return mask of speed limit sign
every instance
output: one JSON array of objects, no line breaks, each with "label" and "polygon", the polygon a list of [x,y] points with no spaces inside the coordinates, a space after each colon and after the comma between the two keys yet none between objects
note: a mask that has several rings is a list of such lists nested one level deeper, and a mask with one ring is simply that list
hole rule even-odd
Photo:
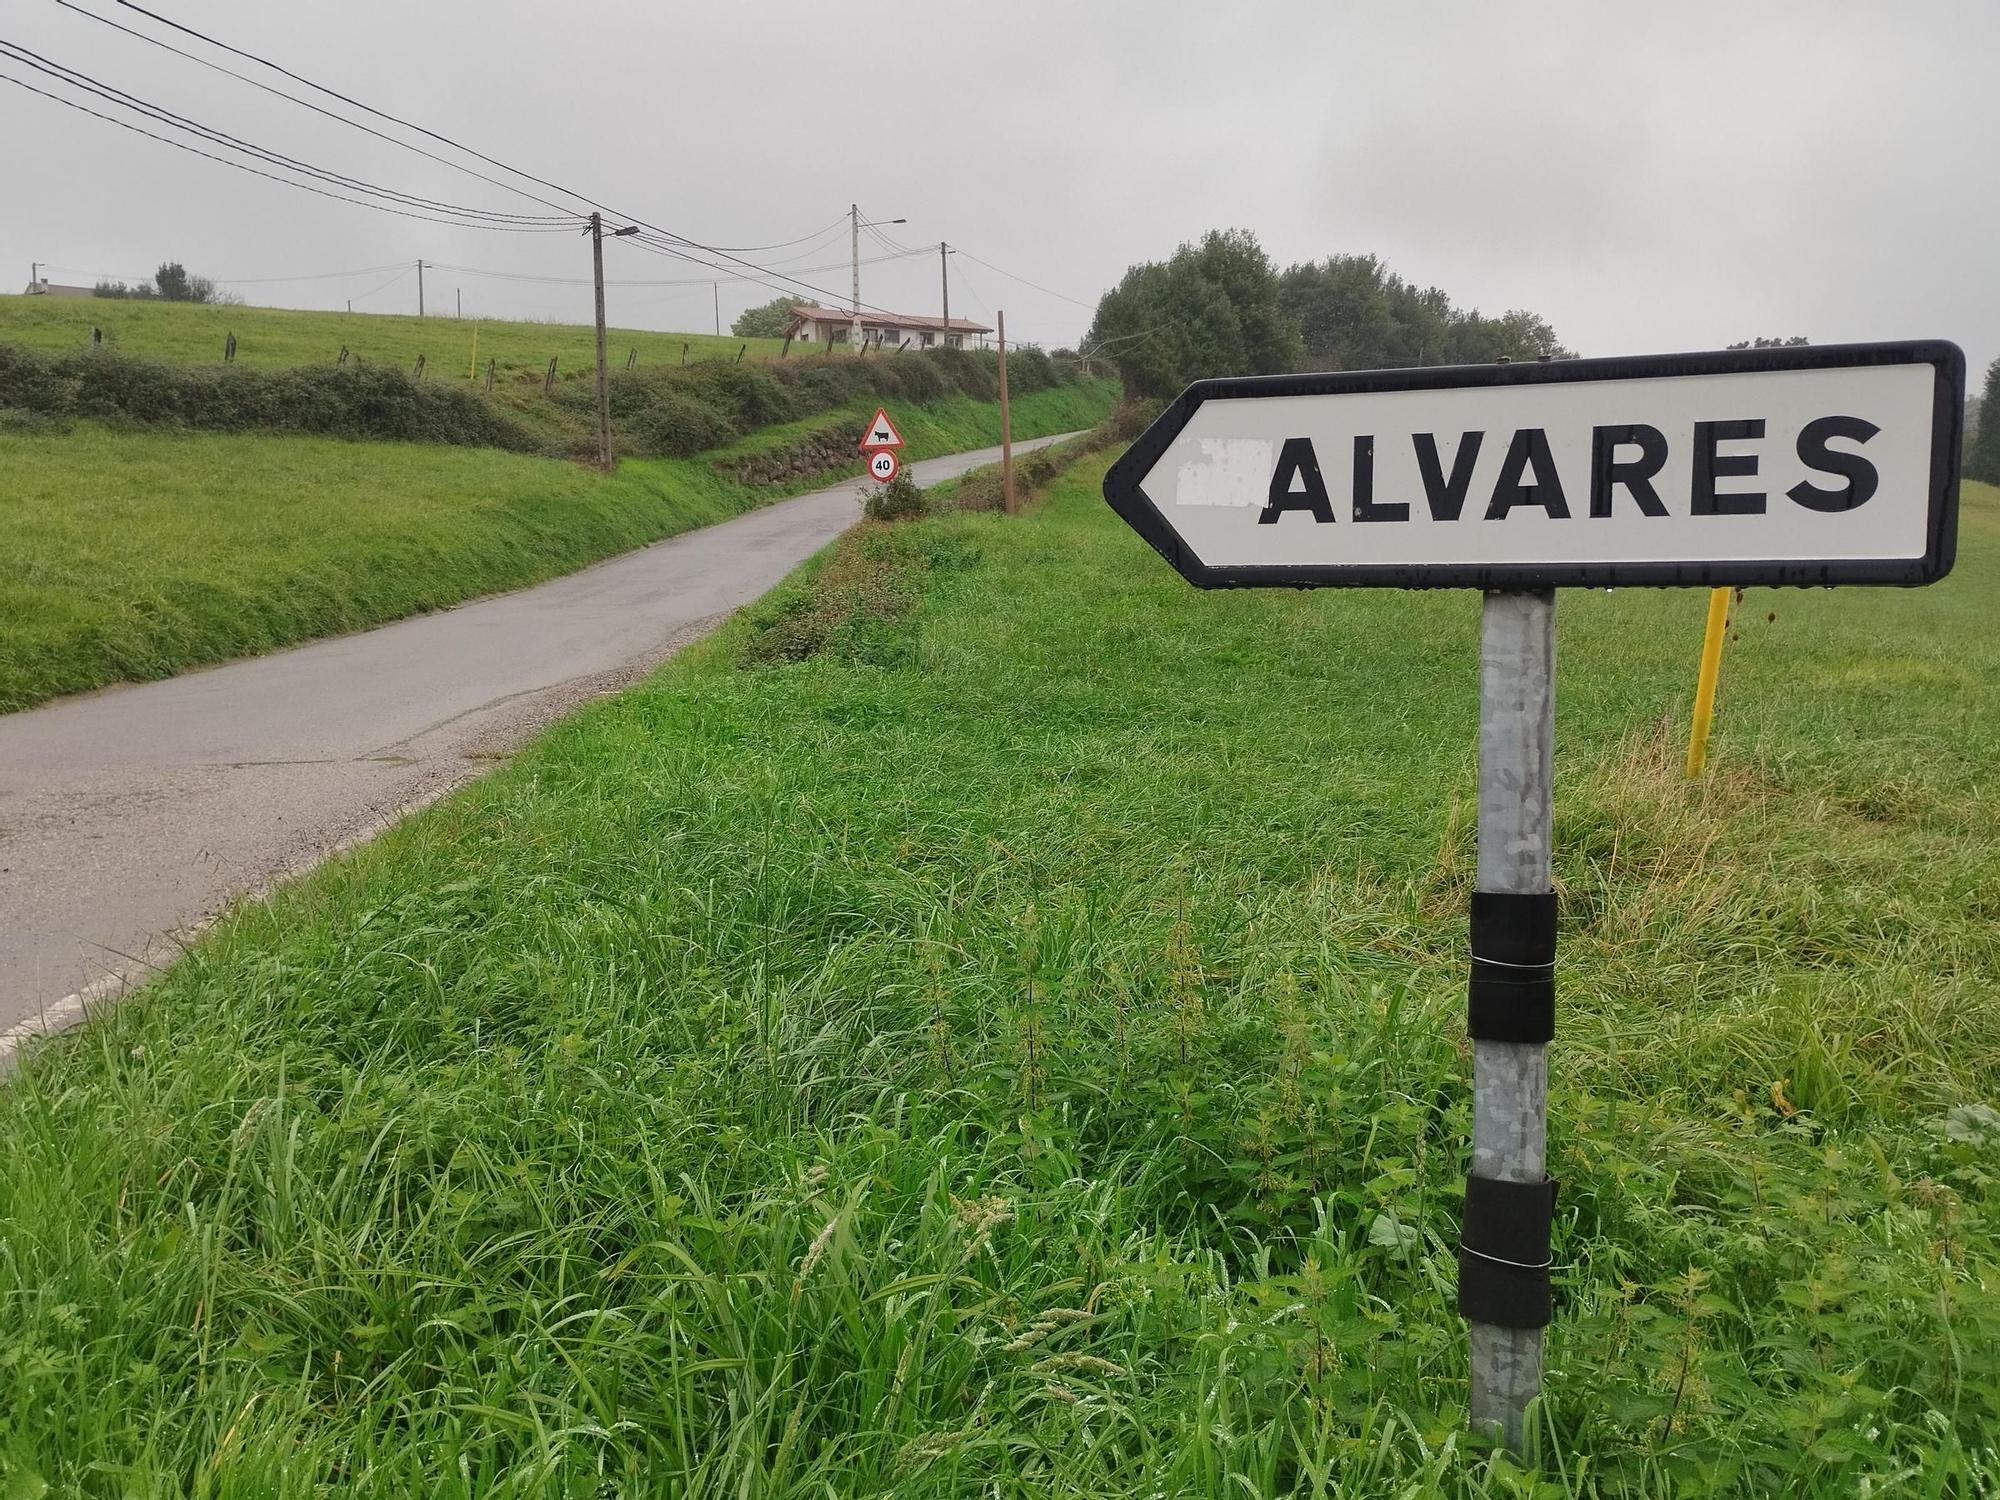
[{"label": "speed limit sign", "polygon": [[894,450],[882,449],[872,453],[869,460],[869,472],[872,478],[878,482],[886,484],[893,480],[899,472],[900,464]]}]

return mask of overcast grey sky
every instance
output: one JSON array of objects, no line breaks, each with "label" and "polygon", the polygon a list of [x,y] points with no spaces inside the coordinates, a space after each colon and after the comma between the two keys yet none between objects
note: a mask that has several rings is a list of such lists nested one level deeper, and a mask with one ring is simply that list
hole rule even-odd
[{"label": "overcast grey sky", "polygon": [[[1838,340],[1942,336],[1960,342],[1977,372],[2000,351],[2000,200],[1991,171],[2000,130],[2000,3],[1708,3],[1602,0],[1585,3],[1043,3],[547,0],[145,0],[150,8],[667,228],[716,245],[764,245],[831,227],[853,201],[930,255],[863,266],[863,300],[904,311],[936,310],[939,239],[954,243],[952,310],[980,318],[1003,306],[1018,338],[1074,343],[1098,294],[1134,260],[1159,257],[1211,226],[1249,227],[1278,264],[1363,250],[1483,311],[1531,307],[1583,354],[1707,348],[1761,333]],[[492,234],[394,218],[247,177],[0,84],[5,193],[0,260],[14,291],[39,259],[58,281],[143,276],[165,256],[220,279],[287,277],[427,260],[489,272],[586,278],[548,285],[438,269],[427,278],[433,313],[462,289],[467,314],[588,319],[588,249],[569,235]],[[536,205],[258,93],[43,0],[3,0],[0,36],[203,122],[352,176],[485,208],[540,212]],[[705,271],[619,244],[606,248],[611,278],[696,278],[696,286],[612,286],[613,323],[703,331],[713,316]],[[234,286],[251,302],[413,312],[414,275],[371,275]],[[836,295],[847,287],[845,223],[823,242],[757,255]],[[724,283],[721,318],[773,295],[765,286]],[[150,28],[112,0],[75,3]]]}]

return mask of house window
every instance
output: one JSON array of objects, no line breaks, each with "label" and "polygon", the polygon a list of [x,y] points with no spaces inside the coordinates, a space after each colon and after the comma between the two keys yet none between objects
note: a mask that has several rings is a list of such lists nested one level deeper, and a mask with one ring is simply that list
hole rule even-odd
[{"label": "house window", "polygon": [[929,348],[933,346],[935,339],[935,335],[927,331],[921,334],[921,347],[925,348]]}]

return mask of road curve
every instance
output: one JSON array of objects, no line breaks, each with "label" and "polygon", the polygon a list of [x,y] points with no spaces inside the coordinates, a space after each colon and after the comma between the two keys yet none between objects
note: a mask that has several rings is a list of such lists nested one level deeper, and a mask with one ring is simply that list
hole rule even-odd
[{"label": "road curve", "polygon": [[[182,939],[228,904],[381,829],[403,812],[474,776],[536,729],[580,701],[624,685],[770,587],[858,518],[863,481],[850,481],[672,538],[533,588],[166,680],[112,689],[0,718],[0,1065],[25,1035],[78,1019],[85,1001],[109,996],[160,965]],[[917,483],[935,483],[999,458],[995,448],[910,464]],[[1017,443],[1023,452],[1060,439]]]}]

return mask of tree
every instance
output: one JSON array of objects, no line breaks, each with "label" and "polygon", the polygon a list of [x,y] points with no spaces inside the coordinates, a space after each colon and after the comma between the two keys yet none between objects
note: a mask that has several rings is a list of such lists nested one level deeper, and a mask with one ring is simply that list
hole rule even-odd
[{"label": "tree", "polygon": [[1168,261],[1137,264],[1100,300],[1084,352],[1114,361],[1129,395],[1160,397],[1175,394],[1193,380],[1208,376],[1285,372],[1296,368],[1301,348],[1296,322],[1285,309],[1276,273],[1253,235],[1244,230],[1210,231],[1196,244],[1182,244]]},{"label": "tree", "polygon": [[1964,468],[1965,476],[1986,483],[2000,483],[2000,422],[1991,415],[2000,412],[2000,359],[1995,359],[1988,369],[1980,402],[1981,420],[1967,452]]},{"label": "tree", "polygon": [[210,303],[217,300],[213,281],[205,277],[191,276],[180,262],[164,262],[158,267],[154,278],[158,296],[165,300],[179,302]]},{"label": "tree", "polygon": [[1494,319],[1455,307],[1440,287],[1419,288],[1399,276],[1373,255],[1336,255],[1319,262],[1291,266],[1280,278],[1286,307],[1300,325],[1307,369],[1356,370],[1570,356],[1550,325],[1534,313],[1516,309]]},{"label": "tree", "polygon": [[741,338],[784,338],[792,325],[795,299],[781,296],[761,305],[746,309],[731,323],[732,333]]},{"label": "tree", "polygon": [[1729,350],[1778,348],[1804,346],[1809,345],[1809,338],[1802,336],[1788,337],[1757,337],[1751,340],[1733,343],[1725,347]]}]

